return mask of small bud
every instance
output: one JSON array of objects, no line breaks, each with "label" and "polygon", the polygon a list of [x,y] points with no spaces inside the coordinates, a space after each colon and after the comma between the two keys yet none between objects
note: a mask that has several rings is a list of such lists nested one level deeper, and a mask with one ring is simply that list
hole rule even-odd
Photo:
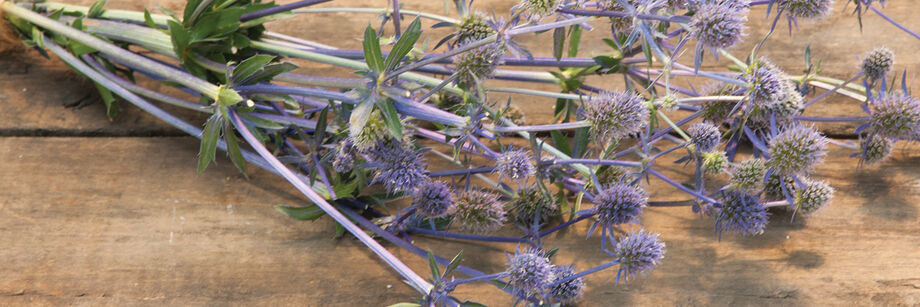
[{"label": "small bud", "polygon": [[478,12],[474,12],[462,18],[460,23],[455,42],[459,45],[465,44],[486,38],[496,32],[486,21],[486,19],[482,13]]},{"label": "small bud", "polygon": [[439,181],[427,181],[420,186],[414,195],[412,205],[423,215],[430,218],[435,218],[443,216],[447,214],[453,203],[453,197],[451,193],[451,189],[444,183]]},{"label": "small bud", "polygon": [[542,225],[559,216],[560,212],[559,206],[552,194],[544,193],[535,187],[529,187],[519,190],[517,195],[511,202],[512,216],[515,222],[521,225],[528,227],[534,223],[538,215],[540,220],[536,220],[537,223]]},{"label": "small bud", "polygon": [[543,291],[554,280],[553,267],[549,260],[541,251],[535,249],[531,249],[521,253],[519,250],[509,261],[507,272],[510,286],[513,286],[513,292],[520,298],[526,298]]},{"label": "small bud", "polygon": [[724,0],[711,0],[702,2],[695,12],[690,23],[691,33],[698,41],[701,46],[710,49],[728,48],[740,41],[744,35],[745,25],[747,18],[748,11],[746,1]]},{"label": "small bud", "polygon": [[535,174],[536,170],[536,167],[531,158],[531,153],[522,149],[517,150],[507,150],[501,153],[496,160],[495,172],[499,173],[500,176],[509,178],[517,181],[524,180]]},{"label": "small bud", "polygon": [[691,143],[695,145],[698,150],[702,152],[707,152],[711,151],[717,147],[721,140],[721,133],[718,127],[708,122],[703,122],[699,123],[695,123],[689,126],[686,132],[691,137]]},{"label": "small bud", "polygon": [[890,49],[883,47],[879,47],[866,54],[862,62],[862,68],[867,77],[874,80],[883,79],[892,68],[894,61],[894,53]]},{"label": "small bud", "polygon": [[760,159],[754,158],[735,164],[732,169],[729,181],[732,189],[738,190],[750,193],[755,193],[763,188],[763,183],[766,172],[766,165],[764,161]]},{"label": "small bud", "polygon": [[870,129],[878,136],[886,138],[909,140],[920,138],[920,100],[897,92],[893,92],[878,98],[870,103],[871,116],[869,122]]},{"label": "small bud", "polygon": [[893,148],[893,141],[884,137],[876,136],[876,137],[864,139],[860,142],[860,146],[859,150],[860,154],[859,158],[864,162],[869,164],[873,164],[885,161],[890,155]]},{"label": "small bud", "polygon": [[604,142],[614,141],[633,134],[640,132],[643,127],[648,124],[649,116],[648,107],[642,97],[630,92],[603,92],[599,95],[587,101],[581,113],[592,125],[592,129],[598,139]]},{"label": "small bud", "polygon": [[676,110],[679,98],[675,95],[671,94],[660,97],[655,100],[654,104],[656,108],[666,111],[672,111]]},{"label": "small bud", "polygon": [[770,159],[768,165],[774,169],[775,173],[782,175],[790,175],[805,174],[809,173],[813,170],[815,165],[820,164],[826,154],[825,150],[827,141],[825,137],[811,127],[801,126],[794,126],[783,131],[769,141],[768,148],[768,152]]}]

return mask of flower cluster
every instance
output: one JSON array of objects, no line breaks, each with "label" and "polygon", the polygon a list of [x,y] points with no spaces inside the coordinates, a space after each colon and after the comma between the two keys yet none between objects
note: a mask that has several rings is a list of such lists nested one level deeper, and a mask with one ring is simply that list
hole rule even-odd
[{"label": "flower cluster", "polygon": [[778,175],[787,175],[806,174],[811,172],[816,164],[820,164],[826,154],[825,150],[827,141],[825,137],[811,127],[803,126],[795,126],[783,131],[771,139],[768,145],[768,153],[770,157],[768,164]]},{"label": "flower cluster", "polygon": [[712,49],[727,48],[731,47],[742,39],[746,28],[745,23],[747,19],[748,10],[746,1],[730,0],[703,0],[696,10],[690,25],[692,29],[692,34],[698,41],[701,47]]},{"label": "flower cluster", "polygon": [[418,151],[408,148],[397,142],[380,142],[366,152],[371,164],[375,169],[375,173],[374,182],[384,184],[389,192],[397,192],[410,191],[428,179],[427,170],[427,161],[421,156],[423,151]]},{"label": "flower cluster", "polygon": [[506,219],[505,214],[504,204],[499,201],[497,195],[480,190],[473,189],[461,193],[457,198],[454,204],[452,215],[452,222],[457,224],[464,231],[482,234],[496,231],[504,225]]},{"label": "flower cluster", "polygon": [[445,183],[438,181],[427,181],[419,186],[412,201],[412,206],[416,208],[420,213],[430,218],[435,218],[443,216],[449,212],[453,203],[453,198],[451,190]]},{"label": "flower cluster", "polygon": [[581,113],[592,124],[592,128],[597,138],[606,142],[618,140],[633,134],[640,132],[643,126],[647,125],[649,117],[649,109],[642,97],[630,92],[603,92],[598,96],[587,101]]},{"label": "flower cluster", "polygon": [[894,63],[894,54],[889,48],[881,47],[873,50],[864,56],[861,67],[866,76],[874,80],[884,79],[891,69]]},{"label": "flower cluster", "polygon": [[898,93],[892,93],[881,96],[870,104],[871,116],[869,123],[871,132],[880,137],[895,139],[913,140],[920,138],[920,100],[904,94]]},{"label": "flower cluster", "polygon": [[639,188],[623,183],[617,182],[602,190],[596,195],[595,200],[596,206],[594,210],[597,214],[598,222],[604,225],[620,225],[620,224],[637,222],[647,204],[647,193]]},{"label": "flower cluster", "polygon": [[627,280],[640,275],[651,271],[654,267],[660,263],[664,256],[665,252],[665,244],[659,240],[659,235],[644,231],[645,230],[638,230],[630,233],[625,237],[616,242],[614,253],[620,265],[620,269],[618,273],[618,279],[621,275]]},{"label": "flower cluster", "polygon": [[721,200],[722,207],[718,209],[719,213],[716,219],[716,231],[721,235],[722,230],[727,230],[741,234],[746,236],[751,235],[757,235],[763,233],[765,227],[768,222],[768,213],[766,208],[757,197],[757,196],[740,191],[730,191],[723,193]]}]

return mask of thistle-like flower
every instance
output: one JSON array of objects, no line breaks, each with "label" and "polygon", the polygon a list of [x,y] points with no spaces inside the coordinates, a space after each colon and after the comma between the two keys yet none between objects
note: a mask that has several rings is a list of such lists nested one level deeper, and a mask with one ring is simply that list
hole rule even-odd
[{"label": "thistle-like flower", "polygon": [[355,149],[354,144],[351,138],[347,138],[338,145],[335,152],[333,161],[332,165],[334,170],[339,173],[345,173],[350,171],[353,169],[355,160]]},{"label": "thistle-like flower", "polygon": [[894,61],[894,53],[890,49],[883,47],[878,47],[865,55],[861,65],[866,76],[873,80],[878,80],[883,79],[892,68]]},{"label": "thistle-like flower", "polygon": [[659,240],[659,235],[643,230],[631,232],[625,237],[616,242],[614,253],[619,261],[620,266],[618,274],[618,279],[622,274],[628,280],[641,274],[650,272],[654,267],[660,263],[664,256],[665,252],[665,244]]},{"label": "thistle-like flower", "polygon": [[805,19],[813,19],[826,16],[831,10],[831,5],[834,0],[780,0],[778,3],[777,10],[781,10],[785,12],[787,17],[790,21],[795,22],[800,18]]},{"label": "thistle-like flower", "polygon": [[507,150],[501,153],[496,160],[496,165],[494,171],[498,173],[502,177],[510,178],[517,181],[524,180],[536,173],[536,167],[532,160],[532,155],[529,151],[522,149],[518,149],[516,150]]},{"label": "thistle-like flower", "polygon": [[410,191],[429,179],[426,170],[427,162],[422,156],[422,151],[417,151],[407,148],[398,142],[379,142],[378,145],[368,150],[367,154],[369,158],[370,163],[375,170],[375,176],[373,182],[385,184],[387,191],[392,192]]},{"label": "thistle-like flower", "polygon": [[764,185],[763,198],[768,201],[785,200],[786,196],[783,190],[784,186],[787,193],[788,192],[790,196],[793,196],[795,185],[794,179],[790,176],[784,176],[773,173],[767,179]]},{"label": "thistle-like flower", "polygon": [[458,224],[461,230],[478,234],[482,234],[496,231],[502,227],[505,221],[505,213],[504,206],[498,199],[497,195],[487,192],[479,190],[470,190],[462,193],[455,201],[452,214],[453,218],[452,222]]},{"label": "thistle-like flower", "polygon": [[873,164],[885,161],[890,155],[893,148],[893,141],[883,137],[877,137],[866,138],[861,141],[859,147],[860,152],[859,157],[861,161],[869,164]]},{"label": "thistle-like flower", "polygon": [[742,39],[746,28],[745,23],[747,20],[748,6],[747,1],[729,0],[704,0],[697,8],[690,24],[692,30],[691,34],[698,40],[699,48],[707,48],[713,50],[721,48],[729,48]]},{"label": "thistle-like flower", "polygon": [[708,152],[713,150],[719,145],[721,138],[721,133],[718,127],[708,122],[694,123],[688,127],[687,132],[691,139],[691,143],[701,152]]},{"label": "thistle-like flower", "polygon": [[648,194],[639,188],[623,183],[617,182],[602,190],[596,195],[595,200],[596,205],[594,209],[597,215],[598,222],[606,226],[617,225],[627,223],[637,222],[647,204]]},{"label": "thistle-like flower", "polygon": [[488,23],[486,18],[483,13],[475,12],[461,18],[459,26],[455,38],[456,38],[455,42],[457,45],[461,45],[483,39],[497,32]]},{"label": "thistle-like flower", "polygon": [[599,167],[595,175],[599,183],[603,186],[608,186],[614,183],[620,182],[624,175],[627,174],[627,170],[623,167],[610,165],[604,165]]},{"label": "thistle-like flower", "polygon": [[458,77],[457,81],[468,86],[472,86],[489,78],[491,78],[497,66],[501,64],[501,57],[505,51],[504,44],[497,42],[476,48],[453,57],[453,62]]},{"label": "thistle-like flower", "polygon": [[766,165],[764,161],[760,159],[754,158],[735,164],[730,173],[731,175],[729,180],[730,186],[733,189],[753,194],[762,189],[765,175],[766,173]]},{"label": "thistle-like flower", "polygon": [[765,58],[762,57],[759,61],[752,63],[742,78],[750,84],[747,93],[754,107],[768,108],[775,104],[781,103],[789,93],[788,88],[789,84],[785,73]]},{"label": "thistle-like flower", "polygon": [[768,222],[768,213],[766,208],[755,195],[739,191],[728,191],[723,193],[721,201],[722,205],[720,209],[716,222],[716,231],[721,237],[721,232],[726,229],[733,232],[739,233],[745,236],[761,234]]},{"label": "thistle-like flower", "polygon": [[720,173],[727,167],[729,163],[725,152],[721,151],[713,151],[711,152],[706,152],[702,154],[703,161],[702,162],[702,168],[706,171],[712,173]]},{"label": "thistle-like flower", "polygon": [[794,116],[801,114],[804,108],[804,98],[791,81],[787,81],[783,83],[782,98],[776,102],[764,105],[758,105],[752,108],[749,123],[752,129],[762,131],[769,131],[774,122],[777,127],[786,127],[794,123]]},{"label": "thistle-like flower", "polygon": [[796,198],[795,200],[796,206],[806,214],[814,212],[826,205],[833,196],[834,190],[827,182],[818,180],[807,179],[803,180],[806,188],[796,191]]},{"label": "thistle-like flower", "polygon": [[[552,194],[541,192],[539,188],[533,186],[519,190],[516,197],[511,202],[512,216],[515,222],[521,225],[529,226],[536,222],[539,224],[543,224],[554,218],[559,216],[560,212],[559,206]],[[539,221],[537,219],[539,214]]]},{"label": "thistle-like flower", "polygon": [[[708,101],[700,103],[701,112],[704,120],[716,124],[716,125],[724,123],[730,119],[731,112],[737,102],[725,101],[718,101]],[[721,83],[707,84],[701,92],[703,96],[715,96],[732,95],[738,90],[736,85]]]},{"label": "thistle-like flower", "polygon": [[[575,303],[582,295],[585,284],[584,277],[578,277],[567,281],[556,284],[549,289],[549,296],[554,302],[566,305]],[[566,279],[577,274],[574,266],[554,266],[553,270],[554,282]]]},{"label": "thistle-like flower", "polygon": [[453,196],[450,188],[445,183],[438,181],[428,181],[419,186],[412,201],[412,205],[420,213],[429,218],[435,218],[443,216],[447,214],[453,204]]},{"label": "thistle-like flower", "polygon": [[365,126],[357,133],[352,133],[350,136],[354,146],[359,152],[365,152],[380,143],[392,138],[384,120],[382,114],[379,110],[374,110],[369,116]]},{"label": "thistle-like flower", "polygon": [[513,292],[520,298],[527,298],[542,291],[549,286],[554,279],[554,273],[553,266],[543,252],[535,249],[529,249],[523,252],[517,251],[515,255],[510,258],[507,271],[509,279],[509,283],[513,288]]},{"label": "thistle-like flower", "polygon": [[886,95],[879,97],[874,101],[870,103],[871,117],[869,121],[869,126],[871,130],[877,136],[893,139],[917,139],[920,135],[920,103],[917,99],[898,92],[893,92]]},{"label": "thistle-like flower", "polygon": [[770,159],[768,164],[778,175],[789,175],[806,174],[812,171],[815,165],[820,164],[826,154],[825,150],[827,141],[825,137],[811,127],[803,126],[793,126],[783,131],[770,140],[768,146],[768,152]]},{"label": "thistle-like flower", "polygon": [[523,0],[516,6],[524,10],[525,14],[530,17],[531,20],[537,21],[541,19],[552,15],[564,4],[564,0]]},{"label": "thistle-like flower", "polygon": [[649,112],[648,107],[642,97],[636,94],[628,92],[603,92],[598,96],[587,101],[582,111],[583,116],[592,124],[592,128],[597,138],[605,142],[616,140],[640,132],[643,127],[648,124],[649,116]]},{"label": "thistle-like flower", "polygon": [[[621,33],[627,33],[633,29],[633,18],[625,17],[610,17],[611,27],[614,31]],[[598,2],[598,7],[607,11],[626,12],[626,8],[621,5],[617,0],[602,0]],[[639,1],[635,0],[624,0],[634,7],[638,9]]]}]

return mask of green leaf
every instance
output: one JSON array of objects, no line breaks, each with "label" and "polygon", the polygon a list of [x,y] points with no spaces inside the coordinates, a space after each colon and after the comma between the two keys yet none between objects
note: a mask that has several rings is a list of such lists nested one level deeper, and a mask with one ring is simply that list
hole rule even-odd
[{"label": "green leaf", "polygon": [[317,123],[316,128],[314,134],[314,143],[318,146],[322,144],[325,137],[325,132],[328,122],[328,112],[330,108],[326,106],[320,113],[317,119]]},{"label": "green leaf", "polygon": [[567,155],[571,157],[571,151],[569,150],[570,146],[569,145],[568,138],[559,131],[557,130],[552,130],[551,135],[553,142],[554,146]]},{"label": "green leaf", "polygon": [[339,238],[343,237],[346,231],[346,230],[341,224],[337,223],[335,225],[335,231],[334,238]]},{"label": "green leaf", "polygon": [[365,30],[363,45],[365,57],[368,66],[373,72],[380,73],[384,71],[384,67],[383,58],[380,49],[379,41],[375,31],[369,24]]},{"label": "green leaf", "polygon": [[239,8],[230,8],[215,12],[209,12],[202,15],[199,21],[190,28],[193,39],[198,40],[213,37],[217,37],[235,32],[240,26],[239,19],[242,15],[244,11]]},{"label": "green leaf", "polygon": [[185,51],[187,47],[191,44],[191,36],[187,29],[185,29],[182,25],[175,21],[169,19],[168,23],[168,27],[170,34],[171,39],[175,53],[182,59],[186,58],[185,57]]},{"label": "green leaf", "polygon": [[560,60],[563,54],[564,45],[565,41],[565,32],[566,32],[565,28],[560,27],[553,30],[553,56],[558,60]]},{"label": "green leaf", "polygon": [[247,177],[245,166],[246,162],[242,155],[238,142],[238,140],[231,124],[229,121],[224,120],[222,132],[223,138],[225,142],[228,154],[230,158],[232,163],[238,168],[245,177]]},{"label": "green leaf", "polygon": [[481,303],[470,301],[465,301],[459,304],[460,307],[486,307],[488,306]]},{"label": "green leaf", "polygon": [[236,81],[241,80],[248,78],[260,70],[276,58],[275,56],[265,55],[255,55],[244,60],[233,68],[230,80],[232,85],[238,85],[243,84]]},{"label": "green leaf", "polygon": [[211,0],[188,0],[188,1],[184,9],[183,18],[183,26],[189,27],[194,24],[196,17],[203,11],[206,6],[210,4]]},{"label": "green leaf", "polygon": [[308,220],[312,222],[326,214],[322,209],[315,205],[311,205],[306,207],[293,207],[281,205],[277,205],[273,207],[278,211],[294,219],[304,221]]},{"label": "green leaf", "polygon": [[201,143],[199,152],[198,171],[197,169],[198,175],[202,173],[211,161],[215,161],[217,145],[220,135],[222,120],[222,116],[217,112],[208,119],[202,132],[201,139]]},{"label": "green leaf", "polygon": [[104,7],[107,1],[108,0],[99,0],[95,2],[94,2],[88,10],[87,17],[90,18],[100,18],[104,12]]},{"label": "green leaf", "polygon": [[435,280],[440,279],[441,275],[439,268],[434,255],[431,251],[427,251],[427,255],[429,262],[429,264],[432,275]]},{"label": "green leaf", "polygon": [[354,193],[357,189],[359,185],[359,180],[353,180],[347,184],[342,184],[333,186],[336,195],[339,199],[347,197],[352,197]]},{"label": "green leaf", "polygon": [[251,114],[243,113],[239,113],[239,116],[254,126],[261,128],[275,130],[284,129],[286,126],[269,120],[254,116]]},{"label": "green leaf", "polygon": [[150,14],[149,10],[145,9],[144,14],[144,21],[147,26],[153,29],[156,29],[160,28],[158,26],[152,18],[151,14]]},{"label": "green leaf", "polygon": [[386,306],[389,307],[421,307],[421,305],[416,303],[412,303],[404,302],[402,303],[398,303]]},{"label": "green leaf", "polygon": [[446,267],[445,271],[444,272],[444,276],[446,276],[453,272],[460,264],[461,260],[462,262],[463,251],[462,249],[450,262]]},{"label": "green leaf", "polygon": [[579,158],[583,157],[588,147],[590,140],[590,128],[588,127],[576,129],[575,134],[575,141],[573,145],[572,154],[572,158]]},{"label": "green leaf", "polygon": [[582,30],[582,28],[578,25],[573,25],[570,29],[569,40],[568,57],[576,57],[578,52]]},{"label": "green leaf", "polygon": [[365,101],[357,105],[352,111],[349,122],[351,123],[349,126],[349,131],[351,135],[358,135],[362,131],[368,120],[373,109],[375,100],[372,95],[372,97]]},{"label": "green leaf", "polygon": [[234,105],[242,101],[244,99],[234,90],[229,88],[225,85],[221,85],[219,88],[217,100],[221,105],[229,106]]},{"label": "green leaf", "polygon": [[410,52],[422,33],[421,28],[420,19],[417,17],[405,30],[388,55],[385,64],[385,71],[392,71],[401,60]]},{"label": "green leaf", "polygon": [[393,105],[393,102],[389,100],[384,100],[380,105],[383,111],[384,118],[386,125],[388,129],[397,140],[402,140],[402,124],[399,117],[399,114]]},{"label": "green leaf", "polygon": [[245,79],[240,81],[240,84],[255,84],[269,81],[279,74],[285,73],[293,70],[299,67],[292,63],[284,62],[286,63],[280,63],[270,64],[264,67],[252,75]]},{"label": "green leaf", "polygon": [[94,84],[98,91],[100,96],[104,103],[106,108],[106,113],[109,119],[112,120],[118,112],[119,108],[117,104],[116,105],[116,100],[113,94],[106,88],[98,83],[94,83]]}]

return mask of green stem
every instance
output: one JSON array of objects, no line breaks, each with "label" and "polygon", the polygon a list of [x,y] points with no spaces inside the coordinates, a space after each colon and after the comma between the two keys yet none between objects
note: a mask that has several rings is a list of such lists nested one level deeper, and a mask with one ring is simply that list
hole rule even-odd
[{"label": "green stem", "polygon": [[691,142],[691,138],[683,131],[668,118],[664,113],[659,110],[657,111],[656,111],[658,116],[662,119],[687,142]]}]

